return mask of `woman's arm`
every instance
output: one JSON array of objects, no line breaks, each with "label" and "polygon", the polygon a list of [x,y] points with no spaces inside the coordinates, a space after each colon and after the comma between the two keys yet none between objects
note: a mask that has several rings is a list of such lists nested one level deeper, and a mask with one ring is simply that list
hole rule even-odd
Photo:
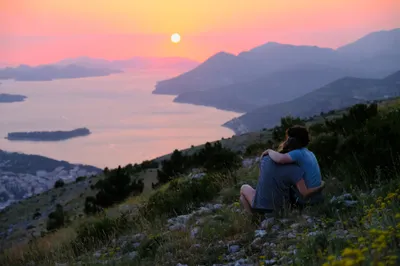
[{"label": "woman's arm", "polygon": [[271,149],[267,149],[263,154],[268,154],[271,159],[275,162],[281,164],[285,164],[292,163],[294,162],[288,153],[284,154],[277,152]]},{"label": "woman's arm", "polygon": [[325,186],[325,182],[323,181],[321,181],[321,185],[318,187],[312,188],[308,188],[305,183],[304,179],[302,178],[298,183],[297,181],[296,186],[301,195],[305,198],[306,198],[317,192],[321,191]]}]

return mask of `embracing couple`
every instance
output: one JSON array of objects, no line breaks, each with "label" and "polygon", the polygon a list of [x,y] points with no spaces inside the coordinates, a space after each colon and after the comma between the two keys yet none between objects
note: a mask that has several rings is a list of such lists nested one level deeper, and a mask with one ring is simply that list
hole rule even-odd
[{"label": "embracing couple", "polygon": [[324,199],[321,192],[324,187],[324,183],[321,179],[321,174],[318,162],[314,154],[306,148],[310,141],[308,132],[305,127],[299,126],[293,126],[286,131],[286,136],[285,140],[279,147],[278,152],[270,149],[266,150],[261,156],[260,163],[260,174],[256,190],[249,185],[242,185],[240,193],[240,201],[245,209],[250,213],[259,212],[263,213],[280,212],[286,205],[296,203],[301,205],[307,203],[318,203]]}]

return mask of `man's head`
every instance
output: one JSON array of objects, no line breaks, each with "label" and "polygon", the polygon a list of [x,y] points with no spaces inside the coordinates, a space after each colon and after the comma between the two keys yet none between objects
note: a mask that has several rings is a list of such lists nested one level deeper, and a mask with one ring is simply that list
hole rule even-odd
[{"label": "man's head", "polygon": [[282,153],[286,153],[296,149],[304,148],[308,145],[310,141],[309,137],[309,133],[307,129],[303,126],[297,125],[294,126],[286,130],[286,140],[281,144],[281,148],[280,149]]}]

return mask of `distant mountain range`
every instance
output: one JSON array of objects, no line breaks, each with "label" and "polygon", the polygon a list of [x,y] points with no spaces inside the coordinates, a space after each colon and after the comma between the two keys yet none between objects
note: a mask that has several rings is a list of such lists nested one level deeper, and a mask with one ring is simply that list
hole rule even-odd
[{"label": "distant mountain range", "polygon": [[74,64],[81,66],[93,68],[100,68],[123,69],[162,69],[166,68],[183,69],[190,69],[198,66],[199,62],[194,61],[186,58],[176,57],[133,57],[128,59],[118,60],[108,60],[96,58],[84,57],[79,57],[77,58],[73,58],[61,60],[61,61],[55,64],[59,65],[63,65]]},{"label": "distant mountain range", "polygon": [[354,42],[337,49],[322,48],[315,46],[299,46],[270,42],[236,55],[221,52],[211,57],[194,69],[176,77],[158,82],[153,93],[162,94],[178,95],[174,101],[178,102],[212,106],[220,109],[246,112],[264,106],[292,100],[296,98],[319,88],[342,77],[351,76],[361,78],[381,78],[400,69],[400,29],[387,31],[374,32]]},{"label": "distant mountain range", "polygon": [[55,79],[64,79],[79,78],[88,77],[107,76],[111,74],[123,72],[119,70],[103,68],[89,68],[84,66],[80,66],[72,64],[63,66],[53,65],[41,65],[36,67],[32,67],[27,65],[21,65],[15,68],[9,67],[0,69],[0,79],[13,79],[19,81],[47,81]]},{"label": "distant mountain range", "polygon": [[342,78],[300,97],[293,100],[272,105],[263,106],[247,113],[224,124],[224,126],[233,129],[238,135],[247,131],[253,131],[265,128],[270,128],[280,123],[280,118],[288,115],[304,118],[318,114],[321,112],[327,112],[332,110],[345,108],[355,104],[374,100],[378,100],[400,96],[400,70],[383,79],[367,79],[351,77]]}]

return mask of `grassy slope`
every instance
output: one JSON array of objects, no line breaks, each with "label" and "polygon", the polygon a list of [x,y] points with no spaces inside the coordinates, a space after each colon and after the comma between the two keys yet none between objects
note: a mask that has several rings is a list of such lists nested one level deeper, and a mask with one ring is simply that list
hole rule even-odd
[{"label": "grassy slope", "polygon": [[[201,226],[199,239],[190,238],[190,231],[178,232],[165,232],[165,220],[161,219],[155,222],[134,219],[131,223],[137,225],[123,233],[128,236],[137,233],[144,233],[148,236],[166,235],[158,255],[146,257],[140,262],[122,259],[117,265],[170,265],[172,259],[174,263],[183,262],[191,263],[205,261],[223,261],[226,253],[226,247],[207,247],[207,243],[221,241],[226,244],[230,241],[239,242],[241,246],[251,247],[255,229],[260,229],[259,224],[255,224],[240,213],[236,212],[238,189],[227,184],[226,189],[222,190],[215,202],[225,203],[224,208],[215,214],[222,216],[221,220],[216,221],[212,215],[205,215],[204,219],[208,222]],[[27,219],[31,218],[36,208],[40,208],[41,213],[46,208],[48,213],[59,201],[71,217],[76,216],[82,212],[85,197],[92,194],[90,188],[76,184],[70,184],[62,188],[51,190],[41,195],[33,197],[15,205],[0,214],[1,228],[6,228],[10,223],[14,224]],[[56,248],[62,244],[71,241],[74,237],[80,224],[93,219],[101,221],[102,217],[88,218],[83,217],[74,221],[69,227],[40,239],[35,250],[38,254],[35,258],[39,259],[45,253],[47,262],[51,263],[69,260],[87,260],[89,264],[95,265],[99,258],[93,258],[91,251],[79,259],[68,250],[60,250]],[[156,170],[151,170],[141,174],[145,181],[145,193],[139,197],[131,198],[124,203],[107,210],[109,215],[117,217],[122,206],[127,206],[133,209],[139,202],[146,201],[151,192],[151,183],[156,181]],[[222,141],[224,146],[238,149],[260,140],[260,136],[264,140],[270,136],[270,131],[264,131],[260,133],[250,133]],[[276,242],[280,251],[287,250],[289,244],[298,243],[308,243],[315,244],[313,238],[306,237],[302,231],[295,239],[276,239],[276,234],[262,241]],[[345,220],[354,217],[361,220],[364,214],[361,208],[357,208],[348,213],[339,214],[333,218],[341,223],[341,227],[360,235],[366,233],[356,226],[345,226]],[[101,250],[102,257],[107,256],[112,258],[122,246],[122,240],[116,237],[117,241],[102,243],[98,247],[106,245],[106,250]],[[238,177],[243,182],[255,184],[258,176],[258,171],[256,167],[252,169],[240,169]],[[328,185],[326,192],[329,197],[345,191],[339,182],[331,177],[326,177]],[[366,195],[356,191],[350,191],[357,197],[362,200],[362,205],[373,203],[377,200],[377,195]],[[22,258],[21,251],[27,251],[27,246],[16,246],[7,253],[11,258]],[[380,112],[400,105],[400,99],[396,99],[380,103]],[[265,251],[254,250],[250,249],[246,254],[253,259],[264,261]],[[25,239],[29,238],[29,231],[25,232],[23,227],[19,227],[10,240],[15,240],[21,237]],[[396,221],[396,212],[385,213],[384,226],[388,227],[389,221]],[[46,214],[42,218],[33,222],[36,232],[45,225]],[[319,216],[325,210],[306,210],[306,214]],[[391,187],[381,189],[395,191],[399,184],[394,182]],[[195,251],[188,248],[193,244],[200,244],[201,248]],[[370,211],[377,216],[382,210],[374,207]],[[326,234],[331,234],[334,228],[324,228]],[[58,197],[56,203],[51,203],[51,199],[54,194]],[[189,224],[190,228],[195,227],[196,219]],[[127,253],[136,249],[125,247]],[[318,258],[313,258],[313,264],[317,265]],[[194,147],[186,151],[191,152],[200,147]],[[321,117],[315,117],[315,121],[319,121]],[[96,182],[97,177],[92,180],[92,184]],[[305,250],[300,249],[301,252],[312,252]],[[85,193],[82,197],[78,197],[81,193]],[[52,249],[59,251],[50,253]],[[392,207],[399,209],[399,205]],[[331,116],[337,116],[337,112]],[[261,260],[258,256],[264,256]]]}]

